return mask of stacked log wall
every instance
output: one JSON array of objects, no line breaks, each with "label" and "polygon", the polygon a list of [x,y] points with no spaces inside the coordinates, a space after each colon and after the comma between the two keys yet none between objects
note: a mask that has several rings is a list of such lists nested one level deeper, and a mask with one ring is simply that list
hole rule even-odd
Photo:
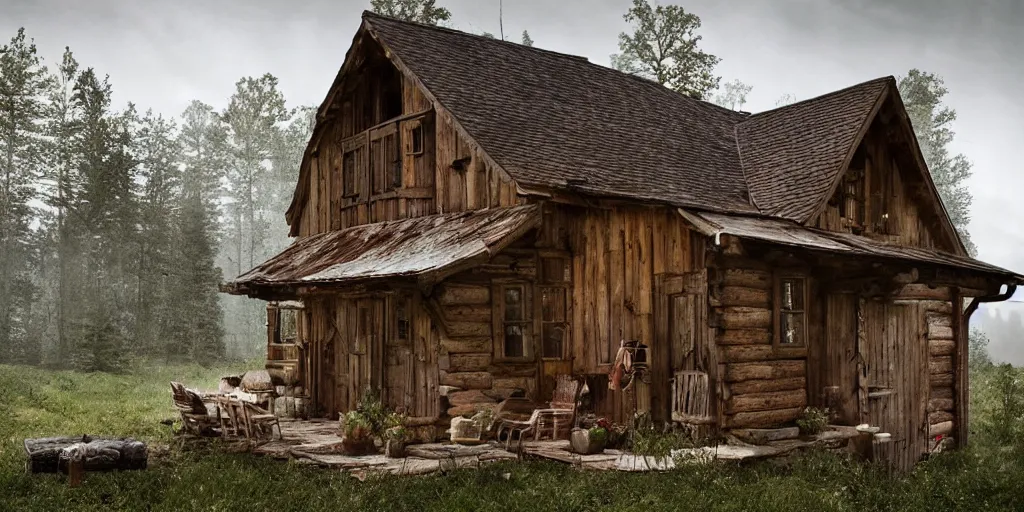
[{"label": "stacked log wall", "polygon": [[[718,418],[723,428],[767,428],[780,426],[796,419],[807,405],[807,346],[814,342],[816,330],[808,326],[808,340],[804,347],[780,348],[773,345],[773,270],[761,262],[737,256],[720,257],[710,271],[709,293],[713,319],[716,326],[716,340],[720,370],[723,376],[722,405]],[[808,321],[812,314],[808,311]]]}]

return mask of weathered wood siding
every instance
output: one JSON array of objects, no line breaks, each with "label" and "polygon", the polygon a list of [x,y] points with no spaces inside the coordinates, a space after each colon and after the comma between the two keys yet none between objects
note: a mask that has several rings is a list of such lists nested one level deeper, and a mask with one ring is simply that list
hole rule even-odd
[{"label": "weathered wood siding", "polygon": [[[703,250],[695,252],[689,231],[679,216],[668,208],[618,208],[566,210],[565,230],[571,247],[574,278],[571,303],[573,372],[595,376],[597,385],[591,387],[597,412],[620,420],[628,416],[626,398],[621,391],[609,391],[602,378],[610,371],[621,340],[639,340],[649,345],[651,362],[670,357],[669,340],[655,336],[655,277],[659,275],[681,275],[695,270],[695,260],[703,265]],[[649,401],[667,404],[668,376],[659,374],[650,391],[653,397],[637,397],[643,407]]]},{"label": "weathered wood siding", "polygon": [[[446,111],[433,109],[433,105],[412,80],[400,77],[390,64],[383,64],[363,73],[354,85],[341,92],[336,100],[338,114],[327,120],[301,187],[308,187],[307,201],[297,218],[299,237],[369,223],[443,213],[522,204],[514,183],[505,173],[490,163],[482,151],[462,135]],[[344,194],[345,153],[351,153],[350,159],[357,172],[358,195]],[[389,163],[396,158],[401,161],[401,185],[396,190],[384,191],[377,185],[388,179]],[[422,129],[423,138],[422,152],[413,152],[413,129]],[[388,106],[386,101],[400,99],[400,105]],[[392,124],[384,124],[391,119],[399,119]]]},{"label": "weathered wood siding", "polygon": [[950,245],[938,241],[937,217],[934,212],[922,208],[923,183],[907,157],[908,153],[902,145],[896,146],[895,137],[889,135],[882,123],[876,120],[860,145],[836,192],[813,225],[821,229],[837,232],[850,232],[903,245],[954,250]]},{"label": "weathered wood siding", "polygon": [[[438,336],[418,294],[391,293],[371,297],[351,298],[338,297],[307,299],[307,319],[304,325],[307,330],[311,391],[317,413],[332,418],[355,407],[364,389],[371,387],[380,390],[385,403],[411,416],[433,418],[439,417],[437,354]],[[407,325],[399,330],[395,308],[399,301],[405,302]]]}]

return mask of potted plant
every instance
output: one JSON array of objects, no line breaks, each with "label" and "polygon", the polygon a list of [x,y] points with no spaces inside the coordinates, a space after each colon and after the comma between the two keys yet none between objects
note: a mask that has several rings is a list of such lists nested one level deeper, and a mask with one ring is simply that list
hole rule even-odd
[{"label": "potted plant", "polygon": [[364,415],[357,410],[346,412],[342,417],[343,422],[342,431],[343,435],[342,442],[342,447],[345,453],[351,455],[363,455],[372,453],[376,451],[370,423]]},{"label": "potted plant", "polygon": [[577,428],[571,433],[570,442],[571,451],[580,454],[590,454],[601,453],[605,448],[609,435],[610,424],[606,419],[602,418],[597,421],[595,425],[587,429]]},{"label": "potted plant", "polygon": [[400,458],[405,456],[405,448],[408,437],[408,433],[404,426],[400,425],[389,427],[384,433],[385,447],[385,455],[390,458]]}]

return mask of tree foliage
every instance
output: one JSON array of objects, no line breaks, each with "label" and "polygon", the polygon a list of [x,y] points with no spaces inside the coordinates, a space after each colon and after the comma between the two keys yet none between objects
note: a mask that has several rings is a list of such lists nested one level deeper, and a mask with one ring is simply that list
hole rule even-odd
[{"label": "tree foliage", "polygon": [[451,20],[451,12],[446,8],[436,6],[436,0],[371,0],[371,10],[379,14],[403,20],[417,22],[432,25],[437,25]]},{"label": "tree foliage", "polygon": [[44,162],[39,151],[43,126],[46,93],[50,83],[47,71],[37,53],[35,44],[27,38],[23,29],[19,29],[8,45],[0,47],[0,362],[16,360],[36,362],[39,356],[38,345],[28,342],[29,326],[35,285],[32,279],[33,267],[37,259],[33,249],[33,234],[30,228],[34,215],[30,202],[36,195],[34,186],[40,178]]},{"label": "tree foliage", "polygon": [[746,102],[747,95],[751,92],[753,86],[744,83],[738,80],[734,80],[724,84],[720,93],[716,94],[712,102],[718,105],[731,110],[740,110]]},{"label": "tree foliage", "polygon": [[534,42],[527,30],[523,30],[521,40],[521,44],[525,46],[532,47],[534,46]]},{"label": "tree foliage", "polygon": [[906,76],[899,80],[898,86],[930,173],[952,223],[972,255],[976,255],[976,249],[967,230],[970,219],[970,208],[972,200],[966,181],[971,175],[972,164],[964,154],[952,154],[950,148],[954,135],[952,124],[956,119],[956,111],[943,103],[948,91],[942,78],[932,73],[911,69]]},{"label": "tree foliage", "polygon": [[633,5],[623,17],[633,28],[632,34],[621,33],[619,37],[619,54],[611,55],[612,67],[621,71],[644,77],[656,81],[677,92],[701,99],[707,98],[718,86],[721,78],[714,74],[714,68],[720,59],[699,49],[700,36],[695,34],[701,24],[700,18],[677,5],[658,5],[654,7],[646,0],[634,0]]}]

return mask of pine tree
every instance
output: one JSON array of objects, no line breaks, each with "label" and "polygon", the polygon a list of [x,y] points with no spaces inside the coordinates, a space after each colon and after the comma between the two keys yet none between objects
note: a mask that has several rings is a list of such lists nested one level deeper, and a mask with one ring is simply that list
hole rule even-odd
[{"label": "pine tree", "polygon": [[34,185],[38,181],[42,162],[38,157],[45,105],[45,96],[49,81],[46,69],[42,64],[34,43],[26,38],[24,29],[19,29],[8,45],[0,47],[0,362],[21,361],[37,362],[40,354],[39,339],[29,340],[27,327],[35,285],[32,280],[35,238],[30,227],[33,217],[30,201],[37,196]]},{"label": "pine tree", "polygon": [[149,112],[143,118],[135,141],[140,176],[143,181],[138,224],[140,230],[138,238],[137,283],[136,351],[141,354],[153,354],[162,349],[161,343],[168,338],[175,322],[175,298],[169,295],[169,286],[173,281],[175,268],[174,253],[180,241],[175,238],[174,217],[178,212],[177,198],[180,188],[179,149],[174,122]]},{"label": "pine tree", "polygon": [[79,74],[75,83],[73,101],[82,112],[81,139],[78,149],[80,160],[77,167],[80,191],[69,209],[68,224],[80,239],[80,257],[76,263],[77,270],[81,275],[74,290],[80,299],[74,315],[74,366],[87,370],[111,371],[121,367],[132,328],[133,314],[136,304],[135,262],[137,205],[136,196],[136,163],[132,154],[132,125],[135,120],[134,107],[120,114],[110,111],[111,86],[107,78],[100,80],[90,67]]},{"label": "pine tree", "polygon": [[72,293],[74,287],[73,278],[81,275],[74,271],[73,261],[78,255],[78,243],[69,221],[71,208],[79,194],[78,163],[80,159],[78,154],[82,133],[82,112],[79,104],[74,101],[74,89],[79,73],[79,66],[69,48],[65,48],[61,63],[56,72],[50,93],[46,115],[45,131],[48,141],[44,151],[44,158],[50,162],[43,181],[47,206],[54,216],[44,226],[49,236],[44,261],[53,267],[44,267],[43,284],[48,295],[56,298],[53,314],[55,322],[55,346],[53,362],[60,366],[68,365],[72,347],[69,329],[73,306]]},{"label": "pine tree", "polygon": [[194,100],[182,115],[183,120],[179,140],[183,164],[174,225],[176,243],[173,255],[174,278],[171,283],[170,292],[177,318],[189,318],[187,322],[174,322],[162,355],[168,360],[186,358],[193,361],[204,362],[224,356],[223,313],[217,288],[222,278],[221,270],[215,265],[218,242],[218,203],[221,189],[220,178],[223,173],[226,134],[212,107]]}]

